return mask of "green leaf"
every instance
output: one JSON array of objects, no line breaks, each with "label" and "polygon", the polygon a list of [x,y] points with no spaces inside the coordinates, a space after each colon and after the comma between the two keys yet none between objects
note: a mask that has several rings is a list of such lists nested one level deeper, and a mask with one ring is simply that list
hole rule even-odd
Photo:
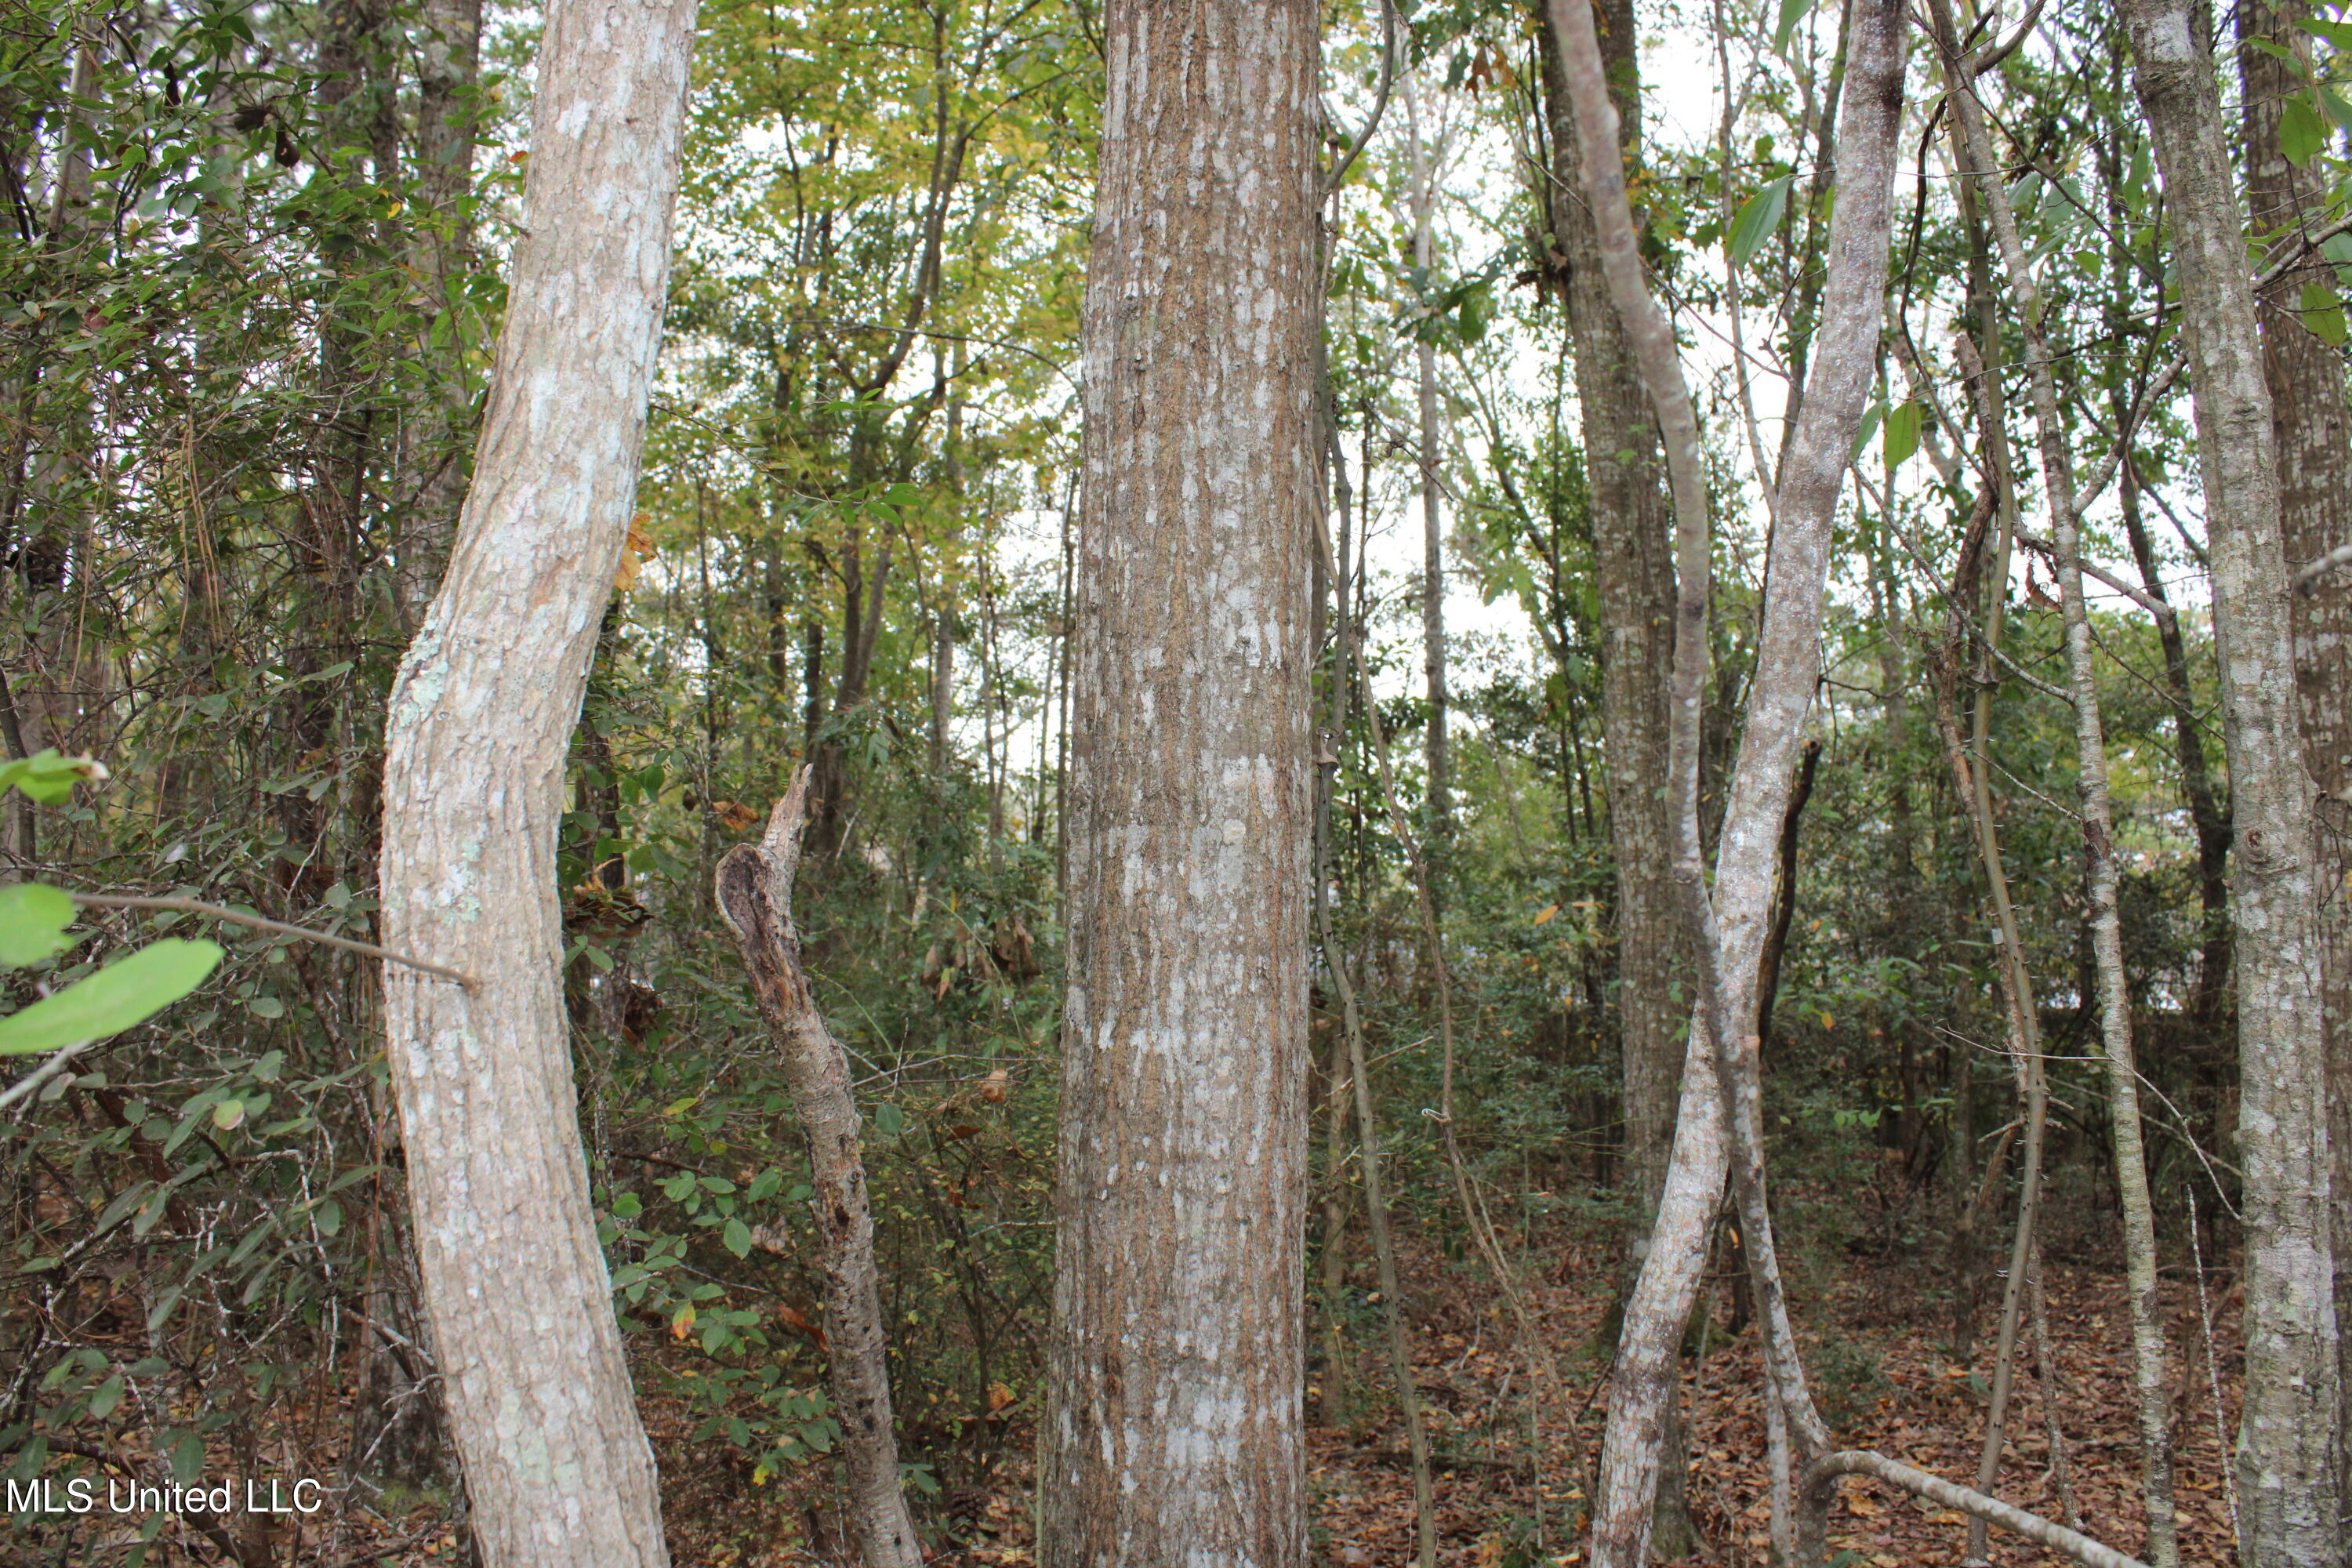
[{"label": "green leaf", "polygon": [[877,1130],[885,1138],[897,1138],[906,1126],[904,1114],[898,1106],[887,1102],[875,1107],[874,1119]]},{"label": "green leaf", "polygon": [[1727,241],[1727,253],[1733,267],[1745,267],[1769,238],[1778,232],[1784,218],[1793,176],[1783,176],[1766,184],[1748,199],[1738,211]]},{"label": "green leaf", "polygon": [[1887,411],[1885,400],[1874,401],[1864,415],[1850,460],[1857,462],[1886,416]]},{"label": "green leaf", "polygon": [[1812,0],[1781,0],[1774,34],[1772,47],[1776,52],[1785,54],[1797,28],[1811,8]]},{"label": "green leaf", "polygon": [[67,758],[52,747],[32,756],[0,765],[0,793],[12,785],[40,804],[54,804],[69,796],[75,784],[87,777],[94,782],[106,778],[106,769],[89,758]]},{"label": "green leaf", "polygon": [[2279,131],[2281,151],[2292,164],[2298,168],[2305,167],[2326,144],[2329,129],[2307,97],[2298,94],[2285,100],[2282,110]]},{"label": "green leaf", "polygon": [[27,883],[0,888],[0,965],[19,966],[40,963],[57,955],[67,944],[63,930],[73,917],[74,904],[65,893],[45,885]]},{"label": "green leaf", "polygon": [[2331,347],[2340,347],[2347,339],[2347,326],[2343,302],[2334,289],[2323,281],[2314,280],[2304,284],[2299,300],[2299,317],[2305,325]]},{"label": "green leaf", "polygon": [[92,1394],[89,1402],[89,1413],[93,1418],[103,1419],[119,1405],[124,1391],[124,1378],[118,1373],[109,1378]]},{"label": "green leaf", "polygon": [[1885,421],[1882,435],[1882,453],[1885,468],[1892,475],[1918,449],[1923,412],[1916,401],[1907,401],[1888,414]]},{"label": "green leaf", "polygon": [[182,1435],[170,1449],[170,1462],[174,1479],[184,1486],[193,1485],[203,1477],[206,1449],[202,1439],[196,1433],[189,1432]]},{"label": "green leaf", "polygon": [[2305,30],[2326,40],[2339,49],[2352,52],[2352,26],[2344,23],[2325,21],[2315,17],[2307,16],[2296,18],[2297,25]]},{"label": "green leaf", "polygon": [[751,1233],[740,1218],[730,1218],[726,1222],[721,1239],[727,1249],[739,1258],[747,1257],[751,1245]]},{"label": "green leaf", "polygon": [[79,1042],[103,1038],[134,1026],[194,989],[220,962],[223,951],[213,942],[163,939],[0,1021],[0,1057],[55,1050]]}]

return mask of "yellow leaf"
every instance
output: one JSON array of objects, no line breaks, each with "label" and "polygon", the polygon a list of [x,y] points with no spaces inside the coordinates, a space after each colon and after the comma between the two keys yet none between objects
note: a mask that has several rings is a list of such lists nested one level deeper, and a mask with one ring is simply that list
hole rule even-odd
[{"label": "yellow leaf", "polygon": [[1555,917],[1559,912],[1560,906],[1556,903],[1549,905],[1535,916],[1532,923],[1537,926],[1541,926]]},{"label": "yellow leaf", "polygon": [[644,563],[655,552],[647,528],[649,514],[640,511],[632,518],[615,574],[614,588],[616,593],[626,593],[633,587]]},{"label": "yellow leaf", "polygon": [[680,1308],[674,1317],[670,1331],[675,1340],[683,1341],[689,1337],[694,1327],[697,1314],[693,1304],[688,1303]]},{"label": "yellow leaf", "polygon": [[1820,1020],[1822,1027],[1825,1030],[1834,1029],[1835,1024],[1835,1018],[1830,1013],[1824,1011],[1820,1014]]}]

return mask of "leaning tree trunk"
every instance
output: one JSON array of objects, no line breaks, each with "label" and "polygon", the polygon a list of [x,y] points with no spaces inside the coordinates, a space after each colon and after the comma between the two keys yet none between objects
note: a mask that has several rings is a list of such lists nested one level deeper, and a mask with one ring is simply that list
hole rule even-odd
[{"label": "leaning tree trunk", "polygon": [[694,0],[555,0],[541,50],[524,237],[518,245],[480,453],[448,573],[401,668],[387,724],[382,882],[386,944],[473,974],[466,986],[394,965],[384,974],[386,1037],[403,1122],[418,1260],[478,1533],[490,1568],[659,1565],[667,1563],[652,1454],[638,1419],[590,1205],[562,994],[555,858],[565,757],[632,507],[667,281],[691,51]]},{"label": "leaning tree trunk", "polygon": [[1308,589],[1319,487],[1315,445],[1318,171],[1315,159],[1319,11],[1309,0],[1111,0],[1098,188],[1084,322],[1087,405],[1071,721],[1069,950],[1054,1310],[1040,1466],[1039,1552],[1047,1568],[1196,1562],[1292,1568],[1307,1554],[1301,1393],[1310,795]]},{"label": "leaning tree trunk", "polygon": [[2214,68],[2187,0],[2127,0],[2123,12],[2137,67],[2137,86],[2164,182],[2196,412],[2235,837],[2231,905],[2236,931],[2242,1094],[2238,1145],[2243,1174],[2246,1373],[2239,1458],[2242,1553],[2250,1568],[2342,1562],[2336,1468],[2339,1415],[2318,875],[2318,847],[2295,709],[2294,647],[2280,519],[2279,449]]},{"label": "leaning tree trunk", "polygon": [[862,1123],[854,1100],[847,1058],[815,1004],[801,959],[801,940],[791,911],[806,812],[810,770],[804,766],[773,810],[761,844],[735,846],[717,867],[716,902],[738,942],[756,1001],[774,1037],[807,1148],[814,1193],[812,1204],[824,1278],[824,1324],[830,1387],[840,1421],[853,1540],[862,1568],[919,1568],[924,1556],[907,1506],[899,1470],[872,1224],[861,1144]]},{"label": "leaning tree trunk", "polygon": [[[2342,814],[2352,802],[2352,573],[2337,571],[2314,579],[2293,597],[2291,625],[2305,763],[2318,799],[2330,804],[2336,826],[2317,829],[2326,1044],[2332,1173],[2332,1243],[2337,1258],[2352,1256],[2352,921],[2344,890],[2348,872]],[[2352,536],[2352,422],[2343,359],[2296,314],[2303,287],[2313,280],[2333,287],[2333,270],[2315,253],[2303,265],[2288,267],[2260,292],[2257,308],[2278,456],[2279,516],[2289,566],[2319,558]],[[2284,100],[2300,86],[2284,61],[2250,44],[2256,37],[2286,47],[2301,33],[2285,9],[2249,0],[2239,10],[2247,195],[2253,235],[2286,246],[2301,246],[2334,212],[2323,163],[2298,170],[2283,156],[2278,132]],[[2352,1346],[2339,1332],[2352,1309],[2352,1270],[2335,1270],[2339,1388],[2352,1384]],[[2352,1399],[2342,1400],[2340,1453],[2352,1457]]]}]

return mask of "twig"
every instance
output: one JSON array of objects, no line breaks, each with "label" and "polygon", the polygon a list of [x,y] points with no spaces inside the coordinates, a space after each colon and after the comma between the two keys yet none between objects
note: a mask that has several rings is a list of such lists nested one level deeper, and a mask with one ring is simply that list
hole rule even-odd
[{"label": "twig", "polygon": [[0,1109],[4,1109],[26,1097],[47,1081],[58,1075],[69,1061],[96,1042],[85,1040],[73,1043],[55,1051],[36,1069],[0,1095]]},{"label": "twig", "polygon": [[2294,574],[2294,585],[2299,591],[2306,593],[2313,591],[2313,584],[2320,578],[2337,569],[2352,563],[2352,542],[2347,542],[2298,568]]},{"label": "twig", "polygon": [[324,944],[449,979],[470,991],[479,988],[478,979],[464,972],[416,959],[374,945],[263,918],[242,910],[178,896],[147,896],[97,894],[72,891],[68,894],[78,906],[164,910],[200,915]]}]

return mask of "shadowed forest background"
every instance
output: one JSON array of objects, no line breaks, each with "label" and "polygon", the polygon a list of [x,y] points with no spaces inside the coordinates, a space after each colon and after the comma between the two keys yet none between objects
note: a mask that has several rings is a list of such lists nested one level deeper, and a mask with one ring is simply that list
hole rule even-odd
[{"label": "shadowed forest background", "polygon": [[[807,1154],[772,1044],[714,899],[720,858],[755,840],[799,768],[811,770],[797,918],[817,1004],[851,1062],[912,1511],[936,1560],[1029,1563],[1046,1340],[1069,857],[1080,331],[1103,78],[1103,18],[1087,0],[704,0],[643,480],[563,775],[562,995],[591,1196],[681,1563],[848,1562]],[[1674,578],[1663,601],[1603,579],[1591,387],[1571,330],[1560,67],[1540,6],[1451,0],[1325,8],[1329,506],[1316,568],[1318,925],[1313,969],[1307,1408],[1313,1561],[1578,1563],[1635,1243],[1656,1195],[1696,994],[1687,945],[1656,915],[1629,991],[1628,893],[1612,815],[1664,788],[1664,729],[1641,773],[1604,700],[1612,679],[1664,690]],[[516,240],[541,17],[475,0],[0,5],[0,738],[10,759],[55,750],[104,765],[59,798],[0,805],[0,875],[79,892],[196,900],[363,943],[378,941],[384,736],[396,669],[439,583],[472,469]],[[1956,173],[1936,47],[1909,39],[1885,321],[1836,521],[1822,657],[1780,839],[1760,994],[1764,1121],[1781,1269],[1823,1415],[1852,1446],[1965,1481],[1992,1406],[2007,1424],[1999,1496],[2136,1552],[2145,1530],[2115,1101],[2103,1036],[2072,674],[2016,294],[1982,205]],[[0,1110],[0,1472],[14,1479],[317,1477],[330,1507],[301,1519],[16,1515],[0,1561],[244,1567],[473,1561],[462,1487],[425,1340],[379,967],[369,956],[177,910],[86,907],[64,953],[14,969],[12,1007],[162,933],[212,936],[226,957],[194,994]],[[1960,7],[2056,393],[2084,484],[2086,623],[2103,717],[2182,1562],[2234,1562],[2243,1304],[2230,781],[2164,200],[2120,23],[2106,7]],[[1699,762],[1703,847],[1722,827],[1754,667],[1790,386],[1821,327],[1844,31],[1834,5],[1753,0],[1599,8],[1640,79],[1621,79],[1642,256],[1682,335],[1716,510]],[[2269,333],[2305,357],[2285,398],[2337,432],[2329,483],[2349,488],[2340,289],[2351,28],[2259,1],[2211,17]],[[1656,1545],[1662,1559],[1761,1563],[1770,1558],[1759,1311],[1734,1205],[1713,1224]],[[1858,1488],[1831,1521],[1848,1564],[1959,1563],[1965,1517]],[[2331,910],[2346,759],[2314,748]],[[2028,1016],[2012,1018],[1986,831],[1995,832]],[[2295,600],[2316,637],[2352,603],[2339,576]],[[2341,730],[2335,666],[2303,670],[2308,711]],[[2032,1142],[2031,1276],[2011,1286]],[[2343,542],[2323,498],[2296,564]]]}]

